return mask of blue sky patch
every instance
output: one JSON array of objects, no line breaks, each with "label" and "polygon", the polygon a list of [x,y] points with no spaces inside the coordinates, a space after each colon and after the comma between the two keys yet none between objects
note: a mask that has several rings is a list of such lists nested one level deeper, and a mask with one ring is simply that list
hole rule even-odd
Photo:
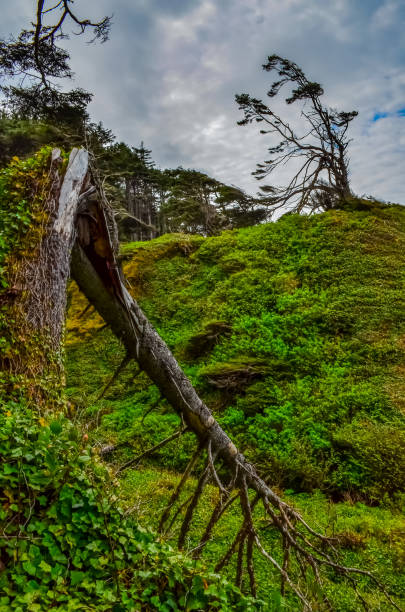
[{"label": "blue sky patch", "polygon": [[389,115],[388,114],[387,112],[378,112],[373,116],[372,121],[375,122],[379,120],[380,119],[385,118]]},{"label": "blue sky patch", "polygon": [[372,118],[372,121],[375,122],[379,120],[390,116],[405,117],[405,107],[404,107],[392,113],[384,112],[376,112]]}]

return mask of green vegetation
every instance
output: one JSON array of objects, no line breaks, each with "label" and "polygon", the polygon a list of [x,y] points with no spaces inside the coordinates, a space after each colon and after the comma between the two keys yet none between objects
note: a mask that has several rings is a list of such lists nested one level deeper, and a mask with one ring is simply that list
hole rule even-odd
[{"label": "green vegetation", "polygon": [[[19,255],[19,251],[27,248],[24,238],[33,221],[37,221],[34,216],[39,214],[39,202],[44,190],[48,189],[47,179],[49,164],[50,148],[47,147],[28,160],[21,160],[15,156],[7,167],[0,171],[0,214],[1,226],[0,249],[0,265],[4,266],[6,258],[11,254],[15,257]],[[1,285],[3,289],[8,285],[6,277],[9,273],[2,266],[1,271]]]},{"label": "green vegetation", "polygon": [[[323,532],[335,537],[339,543],[343,562],[347,565],[371,569],[397,597],[399,601],[405,600],[405,583],[403,575],[405,567],[405,549],[403,539],[405,523],[403,515],[399,509],[388,503],[379,507],[370,507],[358,502],[354,504],[346,502],[333,503],[323,494],[318,491],[311,494],[284,495],[285,500],[299,510],[311,524],[321,528]],[[156,528],[162,511],[179,479],[179,474],[151,465],[141,465],[123,474],[118,494],[124,507],[135,516],[141,524]],[[280,581],[278,573],[271,570],[260,555],[256,554],[254,559],[258,578],[258,595],[264,603],[263,610],[277,612],[284,609],[292,612],[299,609],[290,592],[284,598],[280,597],[279,586]],[[241,515],[238,507],[232,507],[219,523],[207,548],[204,557],[209,563],[215,563],[232,540],[241,522]],[[326,591],[338,612],[357,612],[361,606],[342,580],[331,578]],[[210,487],[199,506],[194,523],[195,536],[188,541],[187,547],[190,551],[198,543],[198,535],[207,522],[217,497],[217,492],[214,487]],[[371,610],[387,610],[387,605],[376,588],[360,580],[361,592],[368,602]],[[267,528],[265,538],[267,546],[274,553],[279,553],[279,544],[276,532]],[[232,563],[227,571],[230,578],[234,580],[236,563]],[[195,482],[191,482],[184,494],[185,500],[192,491]],[[170,532],[166,535],[175,542],[174,533]],[[260,529],[260,512],[256,517]],[[248,588],[246,576],[244,586]]]},{"label": "green vegetation", "polygon": [[302,105],[299,117],[299,127],[292,128],[290,123],[284,120],[259,99],[244,94],[236,95],[235,100],[245,115],[238,125],[245,125],[260,122],[260,133],[266,135],[271,134],[267,160],[258,164],[256,171],[252,173],[259,181],[270,175],[278,168],[284,166],[294,160],[290,181],[284,188],[267,185],[260,187],[263,193],[268,194],[268,204],[281,209],[286,207],[293,212],[329,210],[335,208],[340,209],[342,204],[351,200],[353,196],[349,181],[349,165],[348,148],[351,141],[347,134],[351,121],[358,115],[357,111],[341,111],[325,106],[321,100],[324,90],[321,84],[308,79],[300,67],[296,63],[274,54],[267,57],[267,62],[261,66],[267,73],[276,72],[277,77],[266,94],[272,101],[286,85],[288,93],[284,103],[291,105],[297,102]]},{"label": "green vegetation", "polygon": [[[14,157],[8,166],[0,171],[0,362],[1,366],[0,379],[0,400],[18,399],[24,397],[28,387],[43,387],[44,394],[49,402],[51,389],[55,398],[59,398],[61,386],[60,375],[60,359],[49,360],[46,349],[48,341],[45,333],[41,338],[33,334],[27,323],[23,304],[27,296],[20,285],[20,276],[27,265],[33,261],[38,252],[38,246],[48,221],[50,212],[47,203],[47,196],[52,184],[53,176],[49,170],[51,149],[46,146],[31,158],[24,160]],[[26,369],[25,362],[29,354],[30,368]]]},{"label": "green vegetation", "polygon": [[0,595],[0,611],[37,611],[53,609],[62,611],[91,610],[218,610],[253,610],[253,605],[225,580],[211,574],[166,545],[158,543],[150,532],[143,529],[117,506],[117,498],[113,494],[115,484],[105,467],[94,457],[77,429],[62,415],[48,422],[34,411],[9,402],[0,413],[0,550],[1,554]]},{"label": "green vegetation", "polygon": [[22,162],[15,158],[7,169],[0,171],[0,211],[1,215],[0,270],[1,343],[0,348],[1,385],[0,390],[0,611],[83,610],[199,610],[247,610],[259,607],[224,579],[209,572],[205,566],[193,562],[166,545],[161,543],[122,510],[114,493],[117,484],[87,443],[86,437],[77,425],[73,424],[66,406],[60,399],[63,380],[57,348],[47,344],[47,332],[29,335],[29,325],[20,309],[24,296],[14,281],[37,252],[48,220],[49,170],[50,149],[45,149],[33,158]]},{"label": "green vegetation", "polygon": [[[345,563],[375,571],[399,599],[405,597],[403,530],[405,451],[403,384],[405,245],[405,211],[399,206],[386,206],[356,200],[356,211],[332,211],[311,217],[286,215],[276,223],[227,232],[207,240],[199,236],[167,235],[153,241],[122,244],[123,267],[132,292],[227,431],[246,454],[284,495],[312,522],[339,539]],[[124,355],[122,348],[72,284],[67,325],[68,397],[74,414],[96,448],[110,442],[120,445],[109,459],[118,466],[173,433],[180,421],[145,375],[131,364],[106,388]],[[159,515],[173,490],[194,446],[193,437],[188,433],[123,474],[118,492],[122,504],[145,526],[156,527]],[[275,588],[279,578],[266,570],[258,559],[259,594],[268,610],[295,609],[295,601],[281,599]],[[233,536],[241,518],[238,509],[226,514],[204,556],[207,562],[216,561]],[[360,603],[351,597],[343,583],[331,582],[327,589],[338,611],[359,610]],[[195,520],[195,539],[187,544],[191,550],[216,501],[216,491],[206,493]],[[385,605],[378,594],[363,583],[362,592],[374,611]],[[276,537],[269,533],[271,549],[277,551]]]},{"label": "green vegetation", "polygon": [[[46,249],[63,162],[50,166],[50,146],[23,162],[15,155],[28,156],[41,145],[85,145],[94,155],[100,176],[127,238],[149,238],[171,230],[200,235],[166,234],[153,241],[123,244],[121,258],[134,294],[224,428],[271,485],[317,529],[334,539],[344,565],[372,570],[398,602],[405,601],[404,507],[405,503],[404,351],[405,345],[405,209],[352,197],[348,181],[346,128],[357,113],[339,113],[321,105],[322,86],[308,80],[296,64],[272,55],[264,68],[286,78],[272,84],[269,96],[274,97],[286,81],[298,86],[286,103],[307,99],[312,104],[310,132],[322,145],[284,191],[267,185],[265,198],[255,198],[191,169],[160,170],[154,166],[148,150],[117,143],[108,128],[91,123],[86,108],[92,97],[89,92],[57,88],[52,79],[70,79],[69,53],[55,43],[68,35],[61,28],[66,18],[104,42],[108,38],[111,18],[79,20],[65,0],[48,9],[39,1],[33,29],[0,42],[3,102],[0,120],[0,167],[11,161],[0,175],[0,611],[85,610],[125,611],[174,610],[298,610],[299,602],[291,588],[280,587],[280,575],[252,547],[256,533],[282,566],[305,575],[309,559],[301,554],[284,558],[293,512],[265,513],[251,500],[255,529],[246,530],[250,493],[231,506],[215,525],[199,562],[194,555],[219,499],[216,487],[204,488],[181,554],[176,549],[177,528],[192,507],[202,462],[199,458],[160,540],[153,533],[196,443],[190,431],[156,452],[144,451],[179,429],[179,418],[146,375],[124,357],[123,349],[72,282],[67,326],[68,388],[64,394],[63,348],[60,344],[61,317],[56,314],[58,334],[45,316],[37,326],[30,303],[40,315],[51,313],[65,290],[56,282],[50,295],[52,251]],[[262,164],[255,174],[262,178],[280,163],[309,151],[262,102],[245,95],[236,97],[248,123],[263,120],[283,138],[269,153],[277,158]],[[321,602],[326,594],[337,612],[354,612],[361,607],[342,572],[325,569],[323,592],[309,570],[304,595]],[[386,610],[387,598],[362,574],[356,576],[357,593],[371,610]],[[316,216],[286,215],[275,224],[246,227],[267,219],[269,204],[279,205],[293,202],[295,210],[330,211]],[[212,569],[239,531],[242,536],[237,555],[219,576]],[[259,600],[244,597],[228,578],[247,591],[253,582],[250,561],[255,561]],[[246,537],[246,575],[241,572]],[[328,166],[328,182],[318,179]],[[130,458],[132,467],[116,472]],[[280,525],[288,526],[280,543]],[[235,482],[243,491],[244,477]]]},{"label": "green vegetation", "polygon": [[[400,495],[405,489],[405,444],[403,384],[405,321],[405,213],[401,207],[371,207],[367,210],[353,212],[333,211],[312,217],[287,215],[276,223],[228,232],[210,239],[172,235],[149,242],[123,245],[124,271],[146,313],[172,349],[206,401],[241,448],[277,486],[296,491],[311,491],[318,488],[335,497],[376,503],[386,495]],[[87,304],[76,300],[68,326],[70,384],[72,399],[100,413],[98,436],[119,440],[127,436],[137,447],[162,439],[177,421],[163,401],[147,415],[159,398],[157,391],[142,374],[136,379],[128,367],[99,403],[94,401],[122,357],[106,329],[94,333],[92,326],[100,326],[88,310],[78,322],[75,317]],[[184,467],[184,452],[173,454],[170,449],[161,455],[167,466]],[[79,340],[86,333],[86,347]]]}]

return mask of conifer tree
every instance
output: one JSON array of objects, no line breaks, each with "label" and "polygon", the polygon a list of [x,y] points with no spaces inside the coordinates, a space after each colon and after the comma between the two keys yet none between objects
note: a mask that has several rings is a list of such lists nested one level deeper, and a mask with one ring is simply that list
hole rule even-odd
[{"label": "conifer tree", "polygon": [[255,122],[262,124],[261,134],[269,134],[281,140],[268,148],[270,158],[259,164],[253,174],[259,181],[272,174],[277,168],[288,163],[293,167],[291,180],[286,187],[262,186],[261,190],[266,196],[267,202],[275,208],[284,207],[299,212],[309,206],[316,209],[323,205],[324,209],[335,207],[340,202],[345,201],[352,195],[349,180],[349,161],[347,152],[350,141],[347,134],[350,123],[358,115],[357,111],[340,111],[326,107],[321,100],[324,90],[320,84],[309,80],[301,69],[294,62],[273,54],[262,67],[267,72],[276,72],[280,78],[273,82],[267,94],[272,100],[285,85],[292,87],[290,94],[285,100],[286,104],[303,103],[298,128],[293,127],[287,120],[282,118],[262,101],[247,94],[236,95],[236,101],[245,116],[238,124],[245,125]]}]

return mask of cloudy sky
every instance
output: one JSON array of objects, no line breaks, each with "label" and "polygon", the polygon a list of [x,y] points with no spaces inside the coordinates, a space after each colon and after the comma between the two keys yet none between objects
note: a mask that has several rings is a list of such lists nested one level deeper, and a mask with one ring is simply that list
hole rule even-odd
[{"label": "cloudy sky", "polygon": [[[69,41],[72,54],[72,66],[76,74],[76,84],[96,94],[90,110],[93,120],[100,120],[116,134],[117,138],[135,146],[142,141],[153,151],[153,158],[162,167],[184,166],[204,171],[220,180],[240,186],[255,194],[259,185],[250,174],[257,162],[267,158],[268,136],[259,136],[257,126],[238,127],[235,122],[242,117],[234,101],[234,94],[246,92],[264,99],[272,78],[260,68],[267,56],[274,53],[288,58],[300,65],[308,77],[321,83],[325,90],[324,103],[342,110],[359,110],[359,117],[351,124],[351,173],[353,189],[359,194],[370,194],[388,201],[405,202],[405,1],[398,0],[75,0],[76,11],[84,17],[114,14],[110,41],[103,45],[86,45],[80,36]],[[34,0],[3,1],[0,36],[16,33],[33,17]],[[287,119],[294,111],[294,105],[285,109],[281,105],[277,108]],[[281,184],[288,174],[286,169],[272,181]]]}]

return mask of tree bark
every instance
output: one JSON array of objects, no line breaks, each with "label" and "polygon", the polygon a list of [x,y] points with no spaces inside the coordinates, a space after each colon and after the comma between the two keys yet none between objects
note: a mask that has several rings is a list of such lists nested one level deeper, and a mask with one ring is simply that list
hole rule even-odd
[{"label": "tree bark", "polygon": [[[312,568],[312,579],[319,587],[319,601],[326,602],[319,570],[325,567],[348,579],[348,583],[354,585],[352,574],[366,576],[375,583],[394,607],[398,608],[382,585],[368,571],[345,567],[337,562],[333,545],[330,539],[314,531],[295,510],[280,499],[258,475],[219,425],[175,360],[172,354],[128,292],[116,261],[115,228],[112,215],[101,189],[89,187],[90,180],[97,181],[88,169],[88,155],[86,151],[73,149],[63,181],[58,172],[59,151],[53,151],[51,166],[52,186],[41,204],[44,214],[44,227],[37,223],[36,232],[30,238],[37,241],[28,252],[28,260],[23,256],[13,262],[15,284],[6,295],[6,307],[15,325],[20,325],[14,346],[16,359],[6,358],[9,362],[10,383],[25,375],[25,387],[35,402],[32,406],[44,405],[51,410],[53,401],[58,402],[63,381],[59,357],[66,301],[66,287],[71,253],[71,271],[80,288],[126,348],[128,355],[135,359],[180,416],[188,429],[194,432],[200,442],[162,517],[162,525],[168,519],[174,505],[180,503],[179,492],[202,453],[206,451],[206,463],[193,494],[186,502],[181,502],[171,519],[171,525],[186,504],[186,510],[180,530],[179,545],[183,545],[204,486],[211,480],[217,485],[220,492],[219,504],[209,521],[206,533],[211,533],[214,525],[233,500],[240,498],[243,522],[234,542],[219,563],[220,568],[227,564],[239,547],[239,561],[243,562],[243,547],[248,539],[247,568],[253,593],[255,588],[252,551],[253,544],[279,573],[300,600],[305,611],[313,609],[307,598],[307,584],[301,591],[299,575],[294,577],[262,546],[252,512],[255,505],[260,501],[268,521],[279,533],[288,555],[295,553],[300,567]],[[219,457],[227,467],[231,477],[227,488],[222,484],[214,465]],[[202,549],[209,537],[203,535],[198,550]],[[254,499],[250,501],[248,489],[256,491]],[[239,491],[230,499],[230,494],[235,487]]]},{"label": "tree bark", "polygon": [[[114,261],[108,263],[110,278],[106,284],[107,275],[99,273],[91,260],[91,250],[86,253],[77,240],[72,251],[71,269],[73,277],[89,301],[110,326],[113,332],[123,343],[129,356],[133,357],[156,385],[185,423],[188,429],[194,432],[199,441],[198,448],[172,496],[162,516],[161,525],[163,529],[175,504],[179,504],[179,493],[189,475],[195,459],[204,447],[207,452],[207,462],[192,496],[174,511],[174,518],[186,504],[186,509],[179,535],[179,547],[183,547],[193,516],[204,486],[211,480],[218,485],[220,496],[219,509],[211,522],[217,522],[223,511],[234,498],[228,497],[235,486],[239,491],[235,497],[240,498],[243,522],[234,542],[220,563],[221,567],[228,563],[237,550],[248,540],[247,569],[249,575],[252,594],[256,590],[254,577],[252,549],[253,545],[280,574],[283,586],[288,585],[298,598],[304,611],[316,609],[332,609],[324,590],[321,569],[325,567],[346,578],[349,585],[356,591],[355,575],[365,576],[383,593],[387,600],[395,609],[400,610],[383,585],[368,571],[345,566],[340,563],[333,539],[316,532],[295,510],[281,499],[257,473],[254,467],[248,463],[215,419],[208,408],[200,398],[165,343],[153,328],[136,302],[126,290],[120,271]],[[293,575],[285,565],[278,562],[276,556],[267,551],[261,542],[252,511],[259,500],[262,504],[264,513],[272,527],[278,530],[284,552],[284,560],[293,555],[299,560],[299,566],[311,567],[313,577],[308,579],[317,582],[319,596],[313,598],[318,601],[314,609],[308,597],[306,579],[300,584],[302,577]],[[220,480],[213,464],[221,457],[229,471],[230,482],[225,488]],[[257,492],[252,502],[249,497],[249,489]],[[198,547],[199,552],[206,543],[203,536]]]},{"label": "tree bark", "polygon": [[74,238],[74,223],[80,194],[87,184],[88,176],[88,152],[82,149],[73,149],[70,155],[68,164],[64,177],[59,177],[60,152],[57,148],[52,153],[50,173],[52,174],[52,183],[51,190],[43,205],[43,212],[47,217],[47,222],[42,230],[39,243],[33,255],[19,266],[15,284],[19,287],[25,318],[34,331],[46,331],[53,346],[59,347],[64,323],[66,304],[66,286],[70,271],[70,259]]}]

